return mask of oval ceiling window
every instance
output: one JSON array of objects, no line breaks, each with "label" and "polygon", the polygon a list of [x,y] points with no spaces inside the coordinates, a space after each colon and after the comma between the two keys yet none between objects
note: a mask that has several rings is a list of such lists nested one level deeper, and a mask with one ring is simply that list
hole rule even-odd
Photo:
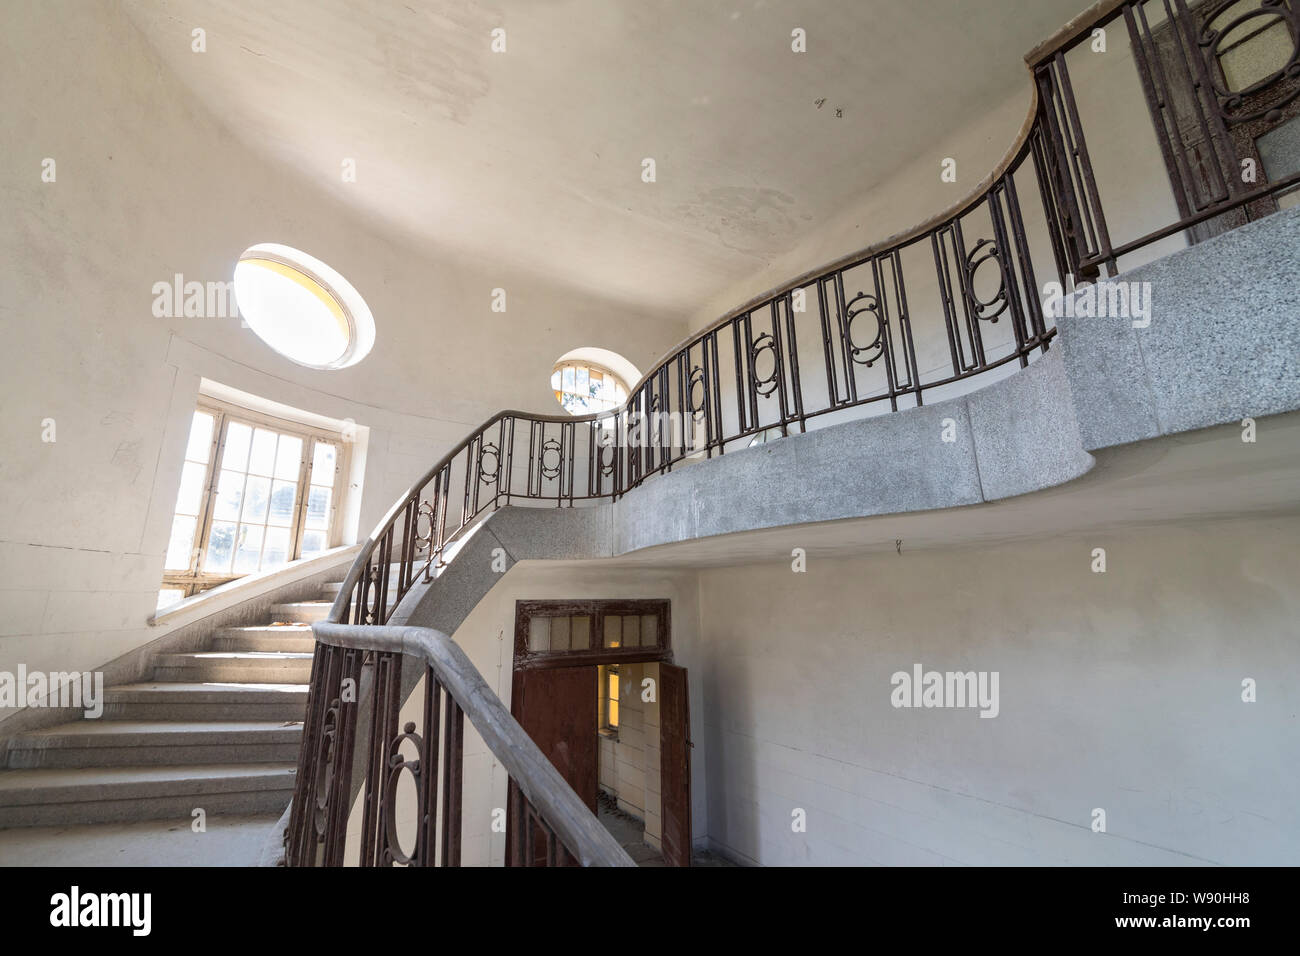
[{"label": "oval ceiling window", "polygon": [[275,351],[301,365],[316,369],[341,369],[357,363],[368,354],[374,344],[375,328],[371,311],[350,283],[326,264],[298,250],[279,244],[258,244],[242,253],[234,271],[234,293],[240,315],[254,333]]}]

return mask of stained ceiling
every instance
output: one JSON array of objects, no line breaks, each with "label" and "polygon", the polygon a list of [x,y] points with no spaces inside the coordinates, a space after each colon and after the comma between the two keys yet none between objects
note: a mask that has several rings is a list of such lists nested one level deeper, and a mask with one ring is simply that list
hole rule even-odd
[{"label": "stained ceiling", "polygon": [[[751,276],[924,148],[1028,84],[1021,56],[1080,10],[1085,0],[846,0],[697,2],[693,0],[382,0],[122,0],[129,14],[177,77],[247,145],[299,172],[405,241],[549,277],[556,282],[681,318],[710,295]],[[206,54],[191,53],[191,31],[206,31]],[[807,53],[792,53],[792,30],[805,30]],[[343,159],[355,159],[356,183],[342,183]],[[504,29],[505,52],[492,52],[493,30]],[[646,158],[655,160],[655,183],[641,181]]]}]

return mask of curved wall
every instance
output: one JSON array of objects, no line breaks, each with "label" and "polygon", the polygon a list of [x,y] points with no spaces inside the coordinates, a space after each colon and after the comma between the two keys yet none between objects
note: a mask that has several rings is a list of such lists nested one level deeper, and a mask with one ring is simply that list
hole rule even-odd
[{"label": "curved wall", "polygon": [[[93,668],[158,635],[144,626],[155,605],[188,426],[201,378],[369,429],[359,528],[363,536],[405,486],[476,423],[502,406],[556,410],[548,379],[553,358],[578,345],[608,346],[647,366],[686,331],[679,318],[637,313],[512,270],[429,257],[347,213],[338,196],[305,188],[299,171],[271,165],[238,144],[224,122],[200,107],[115,4],[55,1],[5,4],[0,15],[0,115],[4,120],[5,214],[0,220],[0,306],[10,363],[4,377],[0,535],[0,670]],[[326,261],[357,287],[375,315],[379,335],[373,352],[357,366],[336,372],[313,372],[277,356],[235,318],[156,318],[152,311],[156,281],[227,282],[240,252],[262,240],[285,243]],[[495,288],[507,290],[505,314],[490,310]],[[381,165],[362,157],[358,176],[380,176]],[[42,181],[43,159],[55,160],[55,181]],[[340,170],[340,156],[320,156],[324,169]],[[54,422],[56,441],[42,441],[46,420]],[[204,70],[203,54],[191,55],[192,69]]]}]

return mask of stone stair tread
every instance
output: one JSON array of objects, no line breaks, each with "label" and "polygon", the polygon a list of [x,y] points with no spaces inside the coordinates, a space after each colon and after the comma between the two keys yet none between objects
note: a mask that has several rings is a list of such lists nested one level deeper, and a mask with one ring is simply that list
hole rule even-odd
[{"label": "stone stair tread", "polygon": [[215,631],[216,636],[254,633],[259,634],[311,634],[311,624],[304,622],[280,622],[282,623],[256,625],[230,626],[219,628]]},{"label": "stone stair tread", "polygon": [[70,768],[13,769],[0,771],[0,803],[10,806],[21,805],[21,797],[95,800],[122,795],[122,791],[150,792],[183,790],[200,792],[217,781],[235,783],[257,778],[264,783],[278,781],[290,783],[297,769],[292,763],[248,763],[243,764],[177,765]]},{"label": "stone stair tread", "polygon": [[264,696],[273,700],[287,694],[303,698],[304,706],[308,688],[307,684],[235,682],[175,682],[158,681],[111,686],[106,689],[105,696],[108,701],[138,700],[161,696],[208,697],[219,699],[232,695]]},{"label": "stone stair tread", "polygon": [[140,721],[101,719],[97,720],[81,720],[19,734],[12,738],[14,743],[44,739],[96,737],[100,736],[161,734],[182,736],[214,733],[221,734],[264,734],[286,731],[301,732],[302,721]]},{"label": "stone stair tread", "polygon": [[313,652],[267,651],[198,651],[193,652],[159,655],[159,662],[170,660],[220,660],[224,661],[233,660],[310,660],[313,656]]}]

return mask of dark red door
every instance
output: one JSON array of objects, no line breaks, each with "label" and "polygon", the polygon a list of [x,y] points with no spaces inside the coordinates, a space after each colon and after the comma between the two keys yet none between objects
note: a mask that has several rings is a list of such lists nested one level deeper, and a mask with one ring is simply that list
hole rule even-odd
[{"label": "dark red door", "polygon": [[691,751],[687,669],[661,662],[659,683],[661,734],[662,845],[663,858],[670,866],[689,866],[691,853],[691,802],[690,797]]},{"label": "dark red door", "polygon": [[[597,810],[598,770],[598,740],[597,667],[589,666],[525,669],[514,672],[511,712],[546,756],[594,814]],[[535,858],[545,858],[545,838],[538,832]],[[507,845],[513,846],[514,833],[507,831]],[[507,860],[513,858],[508,850]]]}]

